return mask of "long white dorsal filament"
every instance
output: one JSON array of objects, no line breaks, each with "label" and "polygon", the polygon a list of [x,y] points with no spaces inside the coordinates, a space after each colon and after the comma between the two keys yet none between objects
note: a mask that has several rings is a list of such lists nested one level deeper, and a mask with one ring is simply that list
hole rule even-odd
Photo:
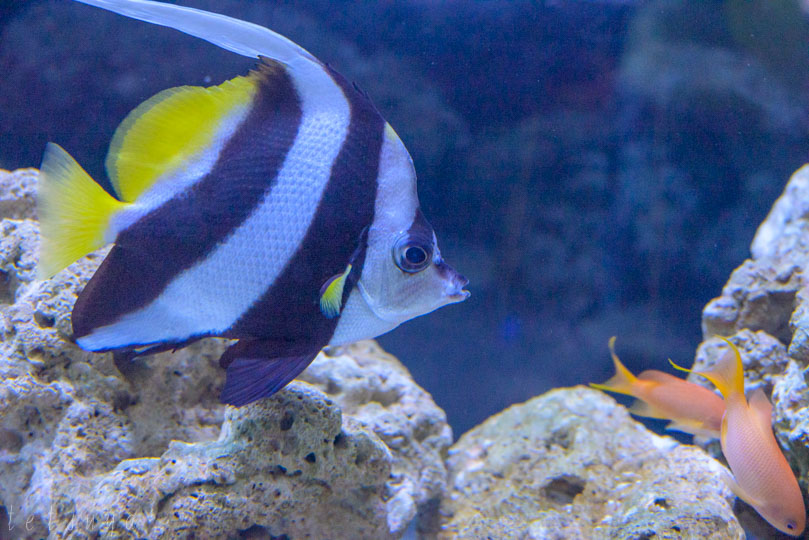
[{"label": "long white dorsal filament", "polygon": [[290,66],[302,60],[319,64],[318,60],[307,51],[288,39],[262,26],[223,15],[187,7],[148,0],[74,0],[79,2],[108,10],[132,18],[158,25],[169,27],[204,40],[230,51],[244,56],[256,58],[261,55],[277,60]]}]

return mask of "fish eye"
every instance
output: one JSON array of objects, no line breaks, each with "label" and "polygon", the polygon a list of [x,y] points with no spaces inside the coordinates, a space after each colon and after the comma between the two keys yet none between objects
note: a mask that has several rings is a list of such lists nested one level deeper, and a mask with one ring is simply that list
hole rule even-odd
[{"label": "fish eye", "polygon": [[796,521],[790,520],[786,523],[786,528],[790,530],[793,530],[797,527],[797,523],[795,522]]},{"label": "fish eye", "polygon": [[427,257],[426,252],[419,246],[411,246],[406,249],[404,256],[407,262],[412,265],[417,266],[423,264]]},{"label": "fish eye", "polygon": [[431,264],[432,248],[431,244],[421,239],[413,238],[405,234],[394,244],[393,255],[394,261],[398,268],[407,273],[417,273],[423,270]]}]

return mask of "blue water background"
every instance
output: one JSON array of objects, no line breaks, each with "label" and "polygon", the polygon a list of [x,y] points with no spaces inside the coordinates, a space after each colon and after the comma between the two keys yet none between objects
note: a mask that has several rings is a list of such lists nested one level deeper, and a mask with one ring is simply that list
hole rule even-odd
[{"label": "blue water background", "polygon": [[[808,160],[809,18],[797,2],[743,1],[367,2],[363,3],[189,0],[178,3],[233,15],[271,28],[299,43],[365,89],[411,151],[419,176],[419,191],[424,212],[435,228],[444,257],[470,279],[471,299],[410,322],[379,340],[400,359],[447,413],[457,436],[502,408],[557,387],[604,380],[612,374],[606,339],[617,334],[619,353],[631,369],[667,368],[667,357],[689,366],[701,337],[700,314],[705,302],[718,295],[730,272],[748,256],[751,238],[791,173]],[[137,104],[169,86],[214,84],[249,70],[252,62],[171,30],[145,24],[65,0],[0,0],[0,168],[37,166],[46,141],[61,143],[96,179],[103,179],[103,159],[114,128]]]}]

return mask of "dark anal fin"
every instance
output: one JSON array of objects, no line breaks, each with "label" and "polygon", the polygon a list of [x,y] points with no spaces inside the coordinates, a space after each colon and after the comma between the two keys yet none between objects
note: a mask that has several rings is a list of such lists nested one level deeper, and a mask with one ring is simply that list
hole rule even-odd
[{"label": "dark anal fin", "polygon": [[238,407],[248,404],[259,399],[271,396],[284,387],[303,371],[314,359],[321,348],[305,347],[294,347],[274,341],[242,340],[228,348],[220,359],[220,365],[227,368],[225,385],[220,396],[220,402]]}]

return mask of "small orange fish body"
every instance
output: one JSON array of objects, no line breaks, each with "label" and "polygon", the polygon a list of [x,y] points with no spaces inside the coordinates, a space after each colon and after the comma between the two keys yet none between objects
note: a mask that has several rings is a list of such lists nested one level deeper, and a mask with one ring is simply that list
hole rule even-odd
[{"label": "small orange fish body", "polygon": [[725,340],[731,347],[721,358],[714,368],[705,372],[695,372],[711,381],[725,397],[726,410],[721,427],[721,446],[734,478],[728,480],[731,488],[737,496],[755,508],[758,513],[777,529],[789,535],[798,536],[805,530],[806,513],[803,497],[797,481],[774,436],[772,428],[772,406],[762,390],[758,389],[752,393],[749,401],[745,398],[743,370],[740,353],[733,343]]},{"label": "small orange fish body", "polygon": [[615,336],[608,341],[616,372],[615,376],[602,384],[590,384],[598,389],[630,395],[638,400],[629,410],[633,414],[646,417],[672,420],[666,428],[692,434],[718,438],[725,406],[721,397],[706,388],[661,371],[653,370],[644,371],[636,377],[621,363],[614,350]]}]

